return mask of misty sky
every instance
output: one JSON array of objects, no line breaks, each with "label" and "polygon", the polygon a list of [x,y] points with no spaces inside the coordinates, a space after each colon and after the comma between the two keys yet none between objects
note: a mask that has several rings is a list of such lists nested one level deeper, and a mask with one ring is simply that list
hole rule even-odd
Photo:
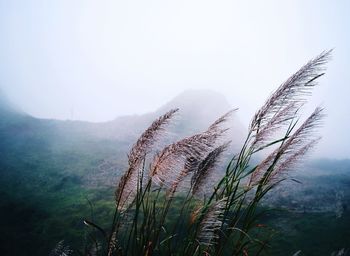
[{"label": "misty sky", "polygon": [[328,116],[322,134],[324,138],[316,155],[342,158],[350,156],[349,137],[350,121],[350,1],[206,1],[202,0],[170,1],[163,0],[153,1],[74,1],[70,0],[50,1],[10,1],[0,0],[0,89],[23,110],[37,117],[99,121],[110,120],[120,115],[152,112],[185,89],[210,89],[223,93],[233,107],[238,107],[241,120],[245,123],[276,87],[308,60],[326,49],[334,48],[333,60],[329,63],[327,75],[321,78],[308,111],[319,104],[326,107]]}]

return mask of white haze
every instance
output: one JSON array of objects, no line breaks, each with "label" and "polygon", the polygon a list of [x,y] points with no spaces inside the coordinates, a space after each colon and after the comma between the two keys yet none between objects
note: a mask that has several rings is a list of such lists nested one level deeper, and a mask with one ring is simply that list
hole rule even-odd
[{"label": "white haze", "polygon": [[350,66],[350,1],[342,1],[190,1],[168,1],[164,0],[150,1],[72,1],[68,0],[54,1],[4,1],[0,2],[0,87],[14,103],[33,116],[45,118],[103,121],[112,119],[119,115],[140,114],[155,110],[181,92],[188,89],[211,89],[224,94],[232,105],[240,108],[240,119],[247,124],[254,112],[277,86],[309,59],[326,49],[335,48],[333,60],[329,63],[327,75],[322,78],[307,111],[321,103],[327,110],[328,117],[322,132],[324,138],[317,151],[317,156],[344,158],[350,156],[349,146],[350,110],[349,96]]}]

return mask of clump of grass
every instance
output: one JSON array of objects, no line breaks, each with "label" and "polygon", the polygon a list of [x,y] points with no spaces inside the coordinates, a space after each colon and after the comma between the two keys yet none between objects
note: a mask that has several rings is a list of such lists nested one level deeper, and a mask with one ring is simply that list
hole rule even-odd
[{"label": "clump of grass", "polygon": [[[133,146],[128,156],[129,166],[116,188],[115,199],[115,211],[110,228],[102,228],[86,219],[84,223],[95,230],[82,255],[89,255],[248,255],[260,254],[267,246],[266,241],[261,241],[254,235],[259,227],[256,221],[259,214],[257,207],[266,194],[288,177],[288,172],[319,140],[315,133],[323,118],[323,109],[318,107],[306,120],[299,125],[299,112],[316,83],[318,78],[323,75],[324,65],[330,57],[330,50],[311,60],[294,74],[275,91],[255,114],[249,126],[247,137],[238,154],[232,155],[226,169],[221,172],[222,176],[212,190],[205,190],[205,185],[209,177],[218,167],[217,163],[222,153],[228,149],[229,141],[225,141],[226,129],[222,127],[235,109],[225,114],[209,126],[207,130],[166,146],[158,153],[152,155],[152,147],[157,140],[162,139],[164,129],[178,111],[178,109],[171,110],[153,122]],[[268,152],[267,157],[257,164],[252,165],[252,158],[263,151]]]}]

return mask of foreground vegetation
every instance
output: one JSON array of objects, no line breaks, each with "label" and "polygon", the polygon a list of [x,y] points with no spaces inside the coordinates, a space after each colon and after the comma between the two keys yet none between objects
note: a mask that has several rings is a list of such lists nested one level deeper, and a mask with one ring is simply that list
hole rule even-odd
[{"label": "foreground vegetation", "polygon": [[[132,148],[128,156],[129,167],[121,178],[115,194],[115,211],[110,228],[105,228],[88,219],[83,222],[94,230],[88,236],[88,241],[82,253],[86,255],[247,255],[258,255],[267,250],[269,239],[265,232],[259,235],[261,226],[257,221],[259,216],[263,214],[258,208],[263,198],[276,186],[287,178],[288,171],[317,143],[318,138],[314,136],[314,131],[318,127],[323,116],[323,108],[317,108],[303,123],[299,124],[299,111],[305,102],[305,98],[311,91],[317,79],[323,75],[322,69],[329,56],[330,52],[325,52],[309,62],[278,88],[254,116],[250,124],[247,137],[239,153],[231,158],[224,174],[210,190],[205,189],[205,184],[217,166],[218,159],[228,147],[230,142],[225,140],[225,123],[233,111],[227,113],[218,119],[203,132],[183,139],[166,146],[158,152],[154,150],[155,141],[159,141],[166,126],[179,109],[171,110],[156,120],[144,132]],[[266,152],[267,157],[258,164],[252,165],[251,161],[254,155]]]}]

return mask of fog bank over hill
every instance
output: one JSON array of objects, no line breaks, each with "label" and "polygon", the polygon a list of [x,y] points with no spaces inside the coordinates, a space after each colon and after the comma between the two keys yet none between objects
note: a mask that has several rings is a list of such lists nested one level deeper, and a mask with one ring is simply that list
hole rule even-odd
[{"label": "fog bank over hill", "polygon": [[[121,116],[109,121],[103,122],[89,122],[68,120],[64,121],[52,119],[41,119],[31,116],[20,111],[15,108],[13,103],[7,100],[5,95],[1,94],[0,101],[0,111],[2,115],[6,116],[1,122],[4,130],[14,135],[16,130],[20,125],[22,133],[31,130],[39,136],[43,129],[52,135],[50,138],[63,138],[69,142],[69,139],[90,140],[103,140],[116,141],[125,145],[131,146],[142,132],[157,118],[171,109],[179,108],[179,111],[167,129],[166,137],[168,142],[206,130],[209,125],[222,115],[233,109],[222,94],[213,91],[205,90],[190,90],[182,93],[155,111],[141,115],[131,115]],[[230,129],[227,133],[227,139],[232,140],[237,147],[244,137],[245,129],[235,111],[225,126]],[[15,120],[13,124],[6,126],[7,120]],[[127,148],[123,146],[123,151]]]},{"label": "fog bank over hill", "polygon": [[[5,99],[5,95],[0,98],[0,150],[2,157],[0,163],[6,171],[0,174],[3,180],[12,183],[21,175],[25,177],[30,176],[34,180],[41,179],[39,173],[61,172],[73,174],[73,181],[75,176],[83,175],[83,184],[114,184],[117,178],[127,166],[127,155],[131,147],[143,132],[157,118],[172,109],[179,108],[178,112],[168,126],[155,148],[157,150],[172,142],[197,133],[205,131],[215,120],[232,109],[223,95],[212,91],[200,90],[191,90],[182,93],[154,112],[141,115],[120,116],[110,121],[97,123],[80,121],[62,120],[36,118],[12,108],[12,103]],[[225,124],[229,128],[223,141],[232,141],[228,154],[237,151],[240,146],[245,134],[245,130],[235,111]],[[22,172],[28,169],[29,173]],[[46,171],[47,166],[51,166]]]},{"label": "fog bank over hill", "polygon": [[[232,141],[231,145],[235,151],[239,148],[247,132],[248,124],[243,124],[242,119],[247,119],[237,106],[232,106],[224,95],[212,90],[187,90],[181,93],[165,104],[154,111],[143,114],[133,115],[123,115],[108,121],[102,122],[93,122],[70,120],[62,120],[38,118],[30,115],[16,107],[16,102],[11,102],[0,89],[0,115],[3,115],[2,125],[8,121],[13,120],[15,116],[27,125],[29,120],[31,125],[35,124],[35,128],[31,127],[32,131],[39,132],[42,128],[46,131],[51,133],[52,137],[63,138],[68,142],[70,138],[79,138],[85,140],[105,140],[116,141],[123,144],[124,153],[135,142],[138,137],[151,123],[151,122],[171,109],[178,108],[180,109],[167,129],[167,135],[165,136],[164,143],[169,143],[177,139],[203,131],[214,121],[229,110],[236,109],[227,123],[225,127],[229,128],[226,139]],[[310,156],[314,158],[324,157],[332,158],[333,154],[329,154],[328,141],[330,140],[322,127],[320,134],[324,137],[319,145]]]},{"label": "fog bank over hill", "polygon": [[101,122],[111,120],[117,116],[150,113],[186,89],[210,89],[222,93],[233,107],[239,107],[240,120],[247,125],[254,113],[277,87],[309,60],[325,50],[334,48],[333,58],[327,65],[326,75],[319,79],[320,85],[314,91],[311,107],[321,104],[326,108],[327,118],[322,132],[323,138],[318,147],[317,155],[334,158],[350,158],[350,149],[346,142],[350,141],[349,127],[350,106],[348,102],[350,74],[348,70],[350,57],[349,1],[267,1],[252,2],[223,0],[219,3],[212,1],[168,1],[154,0],[151,4],[141,1],[90,1],[56,1],[48,3],[44,1],[13,1],[0,1],[0,88],[26,112],[36,117]]}]

